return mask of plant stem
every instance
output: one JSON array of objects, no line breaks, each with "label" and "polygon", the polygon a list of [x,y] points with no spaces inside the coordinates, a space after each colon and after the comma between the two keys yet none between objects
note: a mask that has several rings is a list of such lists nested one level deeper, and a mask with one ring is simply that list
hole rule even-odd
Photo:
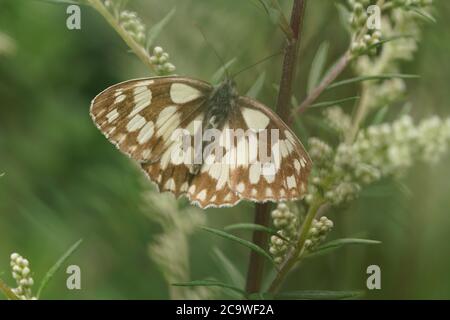
[{"label": "plant stem", "polygon": [[316,100],[323,92],[346,68],[351,60],[351,55],[350,50],[347,50],[337,62],[327,75],[323,79],[317,87],[313,89],[311,93],[307,97],[301,104],[300,106],[293,110],[294,115],[301,114],[306,111],[308,107],[312,105]]},{"label": "plant stem", "polygon": [[[250,254],[250,259],[248,267],[247,275],[246,292],[251,293],[260,292],[261,282],[263,277],[264,265],[264,258],[260,255],[252,250]],[[255,216],[254,223],[259,225],[268,226],[270,222],[270,203],[265,203],[261,204],[255,204]],[[268,239],[269,235],[265,232],[258,231],[254,231],[253,234],[252,242],[265,250],[268,245]]]},{"label": "plant stem", "polygon": [[[294,37],[286,45],[279,91],[276,109],[278,114],[286,123],[290,122],[289,102],[292,95],[293,80],[295,77],[298,51],[301,39],[301,32],[304,18],[304,14],[306,7],[306,0],[295,0],[292,9],[290,25]],[[250,254],[250,258],[247,275],[246,291],[250,293],[260,292],[264,268],[264,258],[252,251]],[[264,226],[268,226],[270,221],[270,203],[255,204],[255,223],[260,224]],[[268,247],[268,234],[256,230],[253,234],[253,242],[264,249]]]},{"label": "plant stem", "polygon": [[316,199],[310,206],[306,215],[305,219],[302,224],[300,231],[300,235],[296,244],[291,252],[290,252],[288,257],[282,265],[280,269],[272,283],[269,289],[270,293],[274,294],[276,293],[290,271],[295,265],[303,252],[305,241],[307,240],[309,231],[311,227],[311,225],[319,210],[325,202],[321,199]]},{"label": "plant stem", "polygon": [[125,29],[124,30],[115,17],[111,14],[100,0],[87,0],[87,3],[100,13],[111,26],[120,36],[128,46],[141,61],[149,68],[151,72],[155,73],[154,65],[150,62],[150,57],[146,49],[133,39]]}]

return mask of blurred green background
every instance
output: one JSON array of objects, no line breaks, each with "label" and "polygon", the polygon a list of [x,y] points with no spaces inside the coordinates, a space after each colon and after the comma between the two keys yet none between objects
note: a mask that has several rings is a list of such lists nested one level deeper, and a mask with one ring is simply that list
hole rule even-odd
[{"label": "blurred green background", "polygon": [[[148,75],[147,70],[99,15],[88,7],[82,7],[82,30],[72,32],[66,28],[66,5],[29,0],[0,0],[0,31],[13,39],[16,49],[14,53],[0,57],[0,173],[6,173],[0,180],[0,275],[6,282],[13,284],[9,272],[9,254],[16,251],[28,258],[37,281],[66,249],[81,237],[85,241],[67,263],[80,265],[82,272],[82,291],[68,291],[65,285],[66,275],[62,269],[52,281],[42,297],[50,299],[169,299],[168,287],[159,269],[149,257],[148,246],[161,227],[147,217],[152,214],[142,204],[142,174],[101,135],[92,123],[88,111],[91,99],[103,89],[117,82]],[[450,298],[450,172],[448,155],[438,166],[416,165],[404,180],[408,193],[395,184],[385,182],[373,187],[348,208],[332,211],[328,215],[336,224],[333,238],[361,235],[383,241],[379,246],[345,248],[330,255],[307,261],[291,278],[285,289],[325,289],[334,290],[365,289],[367,265],[376,264],[382,268],[382,290],[368,293],[369,298],[403,299],[410,298]],[[252,0],[135,0],[129,6],[138,12],[147,26],[156,23],[175,6],[178,11],[156,42],[169,52],[178,73],[209,80],[221,65],[195,25],[199,25],[212,43],[226,60],[238,57],[234,69],[240,69],[280,49],[283,37]],[[438,23],[424,25],[423,39],[415,60],[405,64],[403,72],[419,74],[421,79],[408,82],[408,97],[413,104],[413,117],[418,118],[433,114],[448,116],[450,104],[450,23],[450,1],[437,0],[435,14]],[[332,0],[313,0],[308,3],[298,76],[295,91],[297,98],[305,97],[305,83],[311,61],[319,45],[327,39],[331,42],[330,64],[345,50],[348,41]],[[191,279],[198,279],[219,274],[211,256],[213,244],[223,249],[242,270],[246,270],[248,250],[197,231],[191,242]],[[262,71],[267,71],[267,80],[260,99],[271,107],[277,99],[273,84],[279,82],[281,57],[277,57],[243,74],[238,80],[239,87],[244,94]],[[253,206],[242,203],[234,208],[206,210],[208,225],[217,227],[236,222],[251,222]],[[317,134],[313,119],[320,111],[311,111],[304,118],[310,134]],[[354,95],[356,87],[347,87],[341,91],[329,93],[327,99]],[[287,9],[292,1],[282,0]]]}]

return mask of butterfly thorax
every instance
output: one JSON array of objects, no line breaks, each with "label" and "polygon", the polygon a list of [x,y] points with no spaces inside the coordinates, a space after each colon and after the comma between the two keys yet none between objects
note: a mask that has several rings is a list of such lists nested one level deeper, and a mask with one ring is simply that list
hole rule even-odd
[{"label": "butterfly thorax", "polygon": [[219,84],[211,93],[207,101],[207,111],[206,116],[204,122],[204,129],[221,129],[228,118],[230,113],[236,105],[238,94],[235,84],[233,80],[227,79]]},{"label": "butterfly thorax", "polygon": [[[222,130],[230,114],[237,104],[238,94],[234,80],[226,79],[217,86],[214,89],[206,101],[206,106],[207,108],[206,115],[203,121],[203,132],[213,129]],[[195,164],[190,167],[191,176],[198,174],[203,164]],[[203,141],[202,145],[202,149],[197,151],[202,153],[208,143],[214,143],[214,140],[210,142]]]}]

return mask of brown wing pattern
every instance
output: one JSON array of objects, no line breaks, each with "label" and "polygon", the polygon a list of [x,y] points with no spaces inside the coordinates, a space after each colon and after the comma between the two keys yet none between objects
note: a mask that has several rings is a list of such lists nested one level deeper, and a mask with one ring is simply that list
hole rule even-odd
[{"label": "brown wing pattern", "polygon": [[170,137],[174,130],[187,124],[204,111],[204,103],[212,89],[210,85],[204,82],[181,77],[162,77],[154,78],[131,80],[109,87],[93,99],[91,106],[91,116],[102,133],[124,153],[136,160],[142,162],[159,160],[163,153],[171,143]]},{"label": "brown wing pattern", "polygon": [[[307,181],[311,168],[312,163],[304,147],[295,135],[281,119],[271,110],[262,104],[252,99],[242,96],[239,101],[240,112],[234,114],[230,121],[232,128],[240,128],[258,130],[267,130],[267,138],[259,136],[257,147],[267,151],[267,157],[262,157],[258,150],[256,154],[256,161],[248,158],[240,159],[236,156],[236,161],[230,173],[230,187],[242,198],[258,202],[275,201],[290,201],[302,198],[306,191]],[[251,148],[256,145],[246,137],[235,143],[241,145],[241,150],[246,150],[245,155],[252,155]],[[272,143],[272,130],[278,130],[278,139],[274,138]],[[237,154],[241,154],[238,146]]]},{"label": "brown wing pattern", "polygon": [[[185,194],[191,202],[203,208],[233,206],[243,199],[259,202],[272,201],[287,201],[299,199],[305,194],[308,175],[311,169],[311,160],[301,143],[279,117],[264,105],[250,98],[242,97],[238,99],[238,106],[230,116],[215,143],[222,153],[203,154],[209,159],[204,158],[198,173],[193,174],[194,135],[201,129],[207,107],[206,102],[212,90],[208,83],[183,77],[160,77],[132,80],[112,86],[101,93],[91,102],[91,116],[102,133],[123,152],[140,163],[142,168],[149,178],[158,185],[160,191],[172,192],[176,197]],[[181,141],[172,140],[172,134],[179,128],[186,130],[190,134],[191,141],[184,155],[174,156],[174,150],[179,150]],[[242,132],[246,133],[250,128],[255,132],[265,129],[268,134],[267,139],[259,140],[255,151],[255,142],[245,135],[239,136]],[[258,149],[266,147],[269,158],[261,156]],[[279,135],[278,140],[270,136],[272,130],[277,130]]]}]

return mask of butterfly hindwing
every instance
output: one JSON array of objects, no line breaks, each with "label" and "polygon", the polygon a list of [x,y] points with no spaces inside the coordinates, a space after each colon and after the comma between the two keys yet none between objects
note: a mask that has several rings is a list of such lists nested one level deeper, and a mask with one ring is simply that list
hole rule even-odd
[{"label": "butterfly hindwing", "polygon": [[[292,131],[288,127],[274,112],[264,105],[248,97],[240,97],[238,102],[240,113],[234,113],[230,119],[230,127],[237,129],[251,130],[260,133],[263,129],[267,134],[258,136],[258,143],[252,143],[247,136],[236,141],[235,146],[238,155],[245,149],[244,156],[236,157],[235,164],[230,172],[230,187],[243,198],[258,202],[273,201],[289,201],[302,198],[306,191],[307,178],[311,169],[311,161],[305,149]],[[267,157],[261,157],[259,148],[263,148],[262,152],[266,152]],[[271,134],[278,131],[278,138],[273,138]]]}]

